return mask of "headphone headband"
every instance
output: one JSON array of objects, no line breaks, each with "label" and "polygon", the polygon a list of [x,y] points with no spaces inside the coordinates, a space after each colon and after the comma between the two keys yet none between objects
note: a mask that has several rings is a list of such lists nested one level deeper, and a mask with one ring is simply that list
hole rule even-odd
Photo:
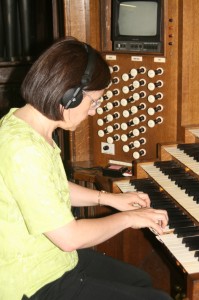
[{"label": "headphone headband", "polygon": [[91,81],[95,66],[96,57],[96,53],[95,52],[89,45],[85,44],[84,44],[88,57],[87,65],[83,75],[82,76],[81,81],[81,85],[70,89],[67,91],[66,91],[61,100],[61,104],[63,105],[65,109],[77,107],[81,102],[83,98],[83,90]]}]

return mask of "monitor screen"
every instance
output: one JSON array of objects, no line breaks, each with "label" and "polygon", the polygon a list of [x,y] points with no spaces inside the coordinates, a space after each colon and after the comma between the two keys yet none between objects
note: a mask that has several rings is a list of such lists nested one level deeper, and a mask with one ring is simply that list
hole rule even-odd
[{"label": "monitor screen", "polygon": [[118,24],[119,34],[127,36],[153,36],[157,35],[157,28],[158,10],[158,6],[157,2],[149,1],[121,1],[119,9]]}]

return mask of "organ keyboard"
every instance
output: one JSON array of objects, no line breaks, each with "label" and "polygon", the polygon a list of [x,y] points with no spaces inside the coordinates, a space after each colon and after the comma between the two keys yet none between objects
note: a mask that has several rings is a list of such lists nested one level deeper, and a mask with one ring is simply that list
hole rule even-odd
[{"label": "organ keyboard", "polygon": [[[166,146],[168,147],[164,147],[165,151],[169,153],[170,155],[174,157],[178,160],[183,164],[189,168],[195,173],[198,175],[199,175],[199,164],[197,164],[197,160],[190,156],[186,153],[185,153],[183,149],[180,149],[176,146]],[[199,150],[199,146],[197,146],[198,148],[198,152]]]},{"label": "organ keyboard", "polygon": [[[168,211],[170,223],[169,222],[169,227],[165,229],[165,234],[157,237],[157,239],[165,245],[175,257],[185,270],[190,274],[199,272],[199,265],[198,254],[197,250],[189,250],[189,246],[184,243],[183,239],[187,234],[193,235],[197,233],[199,236],[199,229],[192,220],[187,217],[183,212],[174,205],[172,205],[172,200],[165,194],[163,198],[163,192],[157,190],[154,200],[154,192],[157,188],[152,181],[142,180],[141,179],[136,182],[130,182],[127,180],[116,183],[122,192],[126,192],[130,191],[133,192],[142,190],[144,192],[148,193],[150,197],[152,202],[152,207],[160,209],[165,209]],[[151,192],[148,187],[151,182]],[[157,196],[159,193],[159,199],[157,200]],[[185,226],[187,226],[187,230],[184,230]],[[139,188],[135,188],[137,184]],[[189,227],[190,231],[187,231]],[[163,203],[161,203],[162,199]],[[147,187],[144,186],[147,185]],[[199,250],[199,244],[198,247]]]},{"label": "organ keyboard", "polygon": [[187,299],[192,300],[199,300],[199,177],[199,144],[195,143],[193,144],[186,144],[161,146],[160,153],[161,159],[154,162],[139,162],[135,163],[135,167],[136,179],[118,181],[116,184],[122,192],[135,191],[142,191],[148,193],[150,197],[152,207],[159,209],[166,209],[169,216],[169,222],[168,227],[164,234],[156,237],[163,245],[171,255],[175,259],[176,263],[187,277],[186,284]]}]

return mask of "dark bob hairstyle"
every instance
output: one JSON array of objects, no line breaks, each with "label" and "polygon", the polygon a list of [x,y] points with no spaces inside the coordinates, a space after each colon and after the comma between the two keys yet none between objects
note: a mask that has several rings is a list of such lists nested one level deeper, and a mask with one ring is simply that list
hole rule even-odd
[{"label": "dark bob hairstyle", "polygon": [[[88,56],[83,42],[79,42],[76,38],[68,37],[56,42],[43,53],[34,63],[27,74],[21,86],[21,94],[26,103],[30,104],[48,118],[54,120],[63,120],[63,110],[60,110],[60,101],[67,90],[81,85],[81,79],[87,65]],[[96,53],[96,59],[93,74],[91,80],[83,90],[92,91],[105,89],[109,85],[111,78],[110,71],[108,65],[97,50],[93,49]]]}]

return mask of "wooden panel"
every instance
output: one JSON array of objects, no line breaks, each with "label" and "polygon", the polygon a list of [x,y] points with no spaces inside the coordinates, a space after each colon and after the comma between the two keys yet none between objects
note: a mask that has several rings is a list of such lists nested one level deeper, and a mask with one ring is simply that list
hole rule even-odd
[{"label": "wooden panel", "polygon": [[89,145],[90,145],[90,139],[88,134],[89,130],[89,120],[86,120],[82,122],[80,127],[77,128],[75,132],[71,132],[69,133],[70,139],[70,160],[74,162],[75,161],[83,161],[90,160],[91,158],[90,153],[92,150]]},{"label": "wooden panel", "polygon": [[[87,35],[90,36],[90,16],[88,12],[89,10],[89,0],[63,0],[64,6],[64,25],[65,31],[64,36],[73,36],[77,38],[82,41],[87,42]],[[75,132],[70,132],[70,157],[71,161],[79,161],[90,160],[89,133],[89,120],[87,119],[79,126]]]},{"label": "wooden panel", "polygon": [[64,12],[63,5],[64,5],[63,1],[57,0],[52,0],[52,8],[53,12],[52,16],[53,24],[53,35],[54,39],[56,39],[65,35],[64,32]]},{"label": "wooden panel", "polygon": [[88,1],[90,2],[89,5],[87,3],[88,10],[86,11],[87,15],[86,14],[87,20],[87,42],[91,44],[92,46],[100,51],[101,49],[100,45],[101,41],[100,30],[101,32],[100,21],[99,23],[100,17],[100,5],[99,1],[93,0],[95,1]]},{"label": "wooden panel", "polygon": [[[138,230],[128,229],[123,232],[123,261],[132,264],[137,267],[144,270],[146,272],[152,277],[153,285],[156,288],[161,289],[170,294],[170,274],[168,266],[162,259],[156,248],[157,248],[157,243],[150,243],[155,238],[146,238],[146,230]],[[164,277],[161,275],[164,274]]]},{"label": "wooden panel", "polygon": [[199,279],[198,272],[197,274],[193,274],[188,277],[188,295],[187,293],[188,299],[192,299],[196,300],[198,299],[199,291]]},{"label": "wooden panel", "polygon": [[197,125],[191,125],[183,127],[183,141],[186,143],[198,143],[199,141],[199,140],[198,136],[197,136],[192,132],[197,131],[199,132],[199,124]]},{"label": "wooden panel", "polygon": [[198,14],[199,16],[199,0],[193,0],[191,1],[187,0],[182,1],[183,5],[183,25],[182,32],[183,36],[182,55],[182,116],[182,120],[181,122],[183,126],[188,125],[194,124],[198,124],[199,106],[199,97],[198,99],[199,91],[199,37],[198,33],[199,21]]},{"label": "wooden panel", "polygon": [[110,24],[111,16],[111,9],[110,0],[102,0],[100,1],[101,7],[100,5],[101,11],[100,9],[101,16],[100,20],[101,24],[101,44],[103,51],[107,51],[107,52],[112,50],[111,33],[111,22]]},{"label": "wooden panel", "polygon": [[68,0],[64,0],[65,23],[65,36],[69,35],[74,36],[80,40],[85,41],[86,39],[86,20],[85,15],[86,17],[85,5],[86,1],[84,0],[72,0],[74,1]]}]

